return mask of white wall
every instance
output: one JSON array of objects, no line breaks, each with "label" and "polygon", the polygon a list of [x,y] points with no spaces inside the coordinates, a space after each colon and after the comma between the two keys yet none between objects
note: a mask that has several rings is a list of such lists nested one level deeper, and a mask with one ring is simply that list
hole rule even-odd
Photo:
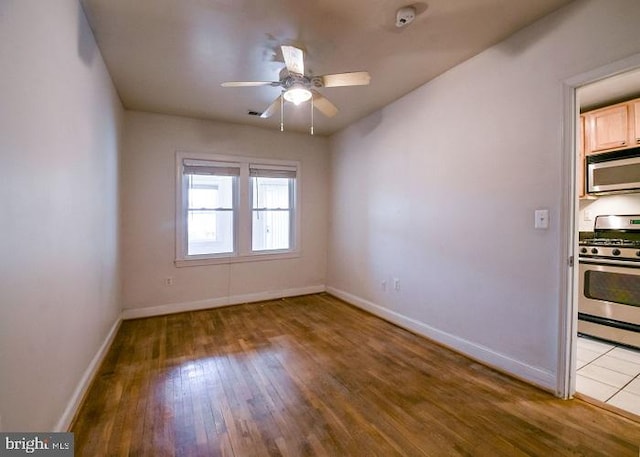
[{"label": "white wall", "polygon": [[594,220],[597,215],[611,215],[634,214],[640,214],[640,193],[638,194],[624,194],[603,196],[593,199],[588,199],[580,200],[579,205],[579,210],[578,223],[580,231],[593,231],[594,227]]},{"label": "white wall", "polygon": [[118,153],[122,108],[84,15],[76,0],[49,2],[34,0],[0,1],[0,242],[0,415],[4,431],[52,431],[59,423],[87,368],[119,316],[118,287]]},{"label": "white wall", "polygon": [[[126,115],[126,129],[123,162],[123,274],[123,299],[126,318],[158,313],[260,299],[266,297],[323,290],[326,270],[329,160],[328,139],[301,134],[275,131],[246,126],[129,111]],[[299,258],[219,265],[175,267],[175,197],[176,151],[193,152],[293,160],[301,161],[302,211],[302,254]],[[166,277],[173,277],[173,286],[163,284]]]},{"label": "white wall", "polygon": [[[557,384],[559,316],[564,303],[560,288],[563,278],[560,215],[563,199],[563,81],[609,63],[640,52],[640,11],[636,0],[590,1],[576,2],[538,22],[332,137],[332,211],[327,285],[331,292],[499,367],[553,390]],[[549,208],[552,224],[548,230],[533,230],[535,208]],[[399,292],[390,287],[393,278],[400,278]],[[380,285],[386,279],[386,292]]]}]

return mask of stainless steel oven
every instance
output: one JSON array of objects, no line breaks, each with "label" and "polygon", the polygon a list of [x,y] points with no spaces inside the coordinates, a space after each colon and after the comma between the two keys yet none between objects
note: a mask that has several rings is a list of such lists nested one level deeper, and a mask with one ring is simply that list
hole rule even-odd
[{"label": "stainless steel oven", "polygon": [[580,241],[579,260],[579,300],[578,329],[580,333],[631,346],[640,347],[640,215],[629,216],[598,216],[595,223],[594,238],[587,238]]}]

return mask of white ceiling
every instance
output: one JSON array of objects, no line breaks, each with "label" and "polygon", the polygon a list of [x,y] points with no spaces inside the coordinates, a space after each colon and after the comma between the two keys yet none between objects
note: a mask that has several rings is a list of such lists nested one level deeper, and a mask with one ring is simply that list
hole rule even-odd
[{"label": "white ceiling", "polygon": [[640,97],[640,69],[627,72],[617,75],[580,87],[577,92],[578,96],[578,101],[581,111],[586,111],[633,98]]},{"label": "white ceiling", "polygon": [[[247,115],[248,110],[261,112],[278,96],[280,89],[272,87],[222,88],[219,84],[225,81],[277,80],[283,64],[279,49],[281,44],[291,44],[305,49],[305,67],[315,75],[366,70],[370,72],[372,79],[370,86],[319,89],[341,110],[334,118],[326,119],[316,111],[315,134],[330,134],[400,97],[546,14],[570,2],[566,0],[430,0],[426,3],[414,3],[419,13],[414,23],[402,29],[395,28],[395,11],[408,3],[402,0],[113,0],[81,0],[115,85],[126,108],[248,124],[279,129],[279,113],[267,120]],[[297,108],[288,103],[285,107],[285,129],[307,131],[310,120],[310,106],[306,103]]]}]

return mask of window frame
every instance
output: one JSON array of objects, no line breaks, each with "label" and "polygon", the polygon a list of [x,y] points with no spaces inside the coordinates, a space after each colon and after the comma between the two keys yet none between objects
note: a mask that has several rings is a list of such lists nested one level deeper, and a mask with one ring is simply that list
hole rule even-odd
[{"label": "window frame", "polygon": [[[225,208],[221,206],[205,209],[191,208],[189,204],[188,193],[189,188],[194,189],[189,183],[188,175],[182,175],[182,187],[185,197],[185,206],[182,213],[185,222],[185,247],[187,252],[189,247],[187,237],[189,222],[189,217],[192,211],[210,211],[218,217],[220,212],[231,211],[232,229],[236,224],[238,213],[237,199],[239,183],[239,176],[230,176],[232,178],[232,193],[231,208]],[[211,256],[221,257],[233,255],[237,250],[237,242],[235,233],[232,233],[233,241],[230,252],[222,252],[207,254],[184,254],[189,258],[193,259],[200,258],[207,258]]]},{"label": "window frame", "polygon": [[[268,253],[287,252],[292,248],[280,249],[254,249],[253,245],[254,217],[256,211],[261,211],[267,213],[285,211],[289,213],[289,241],[290,245],[295,246],[295,240],[297,235],[295,232],[296,222],[295,218],[296,210],[296,192],[298,175],[297,169],[293,170],[290,169],[296,167],[274,166],[262,163],[258,164],[252,162],[249,167],[250,174],[249,177],[249,198],[251,222],[251,247],[252,253]],[[254,207],[254,194],[255,188],[253,179],[270,178],[285,178],[288,180],[287,185],[287,192],[288,208],[280,208]],[[271,169],[278,171],[282,171],[286,174],[293,171],[296,177],[286,176],[253,175],[252,170]],[[289,168],[289,171],[284,169]]]},{"label": "window frame", "polygon": [[[176,199],[175,204],[175,265],[179,267],[186,266],[209,265],[282,259],[299,257],[301,248],[301,163],[297,161],[207,153],[197,153],[176,151],[175,174]],[[188,194],[186,181],[183,177],[183,162],[187,159],[236,164],[240,166],[240,174],[236,179],[235,185],[233,226],[234,248],[233,253],[188,255],[187,232]],[[261,166],[273,167],[281,166],[285,168],[295,167],[296,175],[293,185],[291,203],[290,249],[252,251],[252,216],[253,218],[250,166]]]}]

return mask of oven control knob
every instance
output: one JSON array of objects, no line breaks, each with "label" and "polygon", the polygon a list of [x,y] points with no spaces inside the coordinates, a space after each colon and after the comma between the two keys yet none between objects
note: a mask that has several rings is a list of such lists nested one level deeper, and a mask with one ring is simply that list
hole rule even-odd
[{"label": "oven control knob", "polygon": [[596,248],[592,248],[591,251],[592,254],[596,254],[598,253],[598,249]]},{"label": "oven control knob", "polygon": [[620,255],[621,251],[618,249],[616,248],[612,250],[612,254],[615,256],[616,256]]},{"label": "oven control knob", "polygon": [[636,256],[640,257],[640,250],[639,250],[637,251],[636,252]]},{"label": "oven control knob", "polygon": [[[585,254],[589,251],[588,250],[586,247],[582,247],[584,248],[581,248],[580,252],[584,254]],[[640,254],[640,251],[638,251],[639,252]]]}]

